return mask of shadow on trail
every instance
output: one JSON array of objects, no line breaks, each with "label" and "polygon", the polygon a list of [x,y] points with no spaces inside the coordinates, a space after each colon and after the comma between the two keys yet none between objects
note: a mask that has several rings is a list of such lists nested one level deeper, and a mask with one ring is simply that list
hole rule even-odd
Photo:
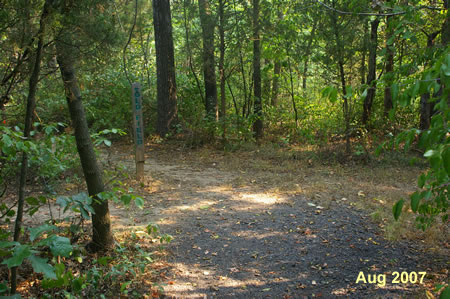
[{"label": "shadow on trail", "polygon": [[[148,218],[159,225],[162,232],[171,234],[176,238],[167,248],[173,253],[169,259],[170,267],[163,282],[166,298],[308,298],[317,297],[332,298],[336,297],[355,298],[398,298],[418,294],[419,284],[393,282],[393,272],[415,272],[426,271],[419,262],[430,258],[418,253],[406,243],[392,243],[382,238],[380,230],[364,212],[353,209],[340,202],[332,201],[328,207],[322,208],[301,195],[289,197],[265,193],[256,186],[231,188],[225,188],[226,183],[213,178],[216,173],[221,174],[218,170],[195,173],[179,173],[184,170],[177,169],[177,179],[189,181],[175,190],[146,195],[146,202],[149,207]],[[194,184],[195,179],[204,175],[208,176],[207,184]],[[371,281],[355,283],[361,271]],[[172,170],[166,167],[165,177],[173,177]],[[379,280],[373,281],[375,274]]]},{"label": "shadow on trail", "polygon": [[[205,209],[190,210],[177,216],[166,224],[160,223],[162,231],[172,234],[176,237],[170,248],[174,255],[169,261],[174,264],[169,275],[171,284],[166,287],[167,296],[178,297],[273,297],[298,298],[304,296],[339,296],[359,298],[363,296],[405,296],[417,290],[415,285],[392,283],[392,271],[419,272],[418,260],[407,246],[400,244],[394,245],[384,240],[368,218],[361,213],[342,206],[333,205],[327,210],[309,206],[303,197],[289,198],[289,203],[278,203],[270,205],[255,205],[253,201],[223,199]],[[367,283],[355,283],[361,270],[365,275],[386,274],[386,281],[379,280],[379,285]],[[209,194],[214,199],[217,195]]]}]

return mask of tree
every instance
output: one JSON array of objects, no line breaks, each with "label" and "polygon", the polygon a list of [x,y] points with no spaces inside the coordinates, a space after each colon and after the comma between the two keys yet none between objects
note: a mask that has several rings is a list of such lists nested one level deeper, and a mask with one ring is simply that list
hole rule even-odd
[{"label": "tree", "polygon": [[261,56],[260,42],[259,27],[260,27],[259,20],[259,0],[253,0],[253,15],[252,19],[253,23],[253,85],[254,89],[253,93],[254,97],[254,112],[256,119],[253,125],[253,130],[255,134],[256,139],[262,138],[263,134],[262,106],[261,91],[261,68],[260,64]]},{"label": "tree", "polygon": [[386,16],[385,44],[386,54],[385,71],[386,85],[384,91],[384,115],[385,119],[388,116],[389,112],[393,107],[393,102],[392,97],[391,86],[393,81],[394,71],[394,61],[395,49],[393,37],[394,26],[393,21],[393,16]]},{"label": "tree", "polygon": [[198,0],[199,12],[202,30],[203,44],[203,65],[205,88],[205,106],[207,115],[212,119],[218,120],[217,87],[215,69],[214,46],[214,31],[215,25],[214,18],[212,14],[209,0]]},{"label": "tree", "polygon": [[371,22],[371,30],[369,52],[369,65],[368,63],[369,70],[367,79],[367,83],[369,86],[364,102],[363,109],[362,121],[364,125],[367,125],[368,121],[369,120],[376,91],[376,63],[377,41],[377,35],[379,22],[381,21],[377,18]]},{"label": "tree", "polygon": [[218,12],[219,18],[219,36],[220,44],[219,48],[220,52],[219,63],[219,68],[220,90],[220,103],[221,101],[220,117],[223,123],[222,130],[224,141],[226,134],[226,122],[225,124],[226,116],[226,97],[225,86],[226,82],[225,73],[225,16],[224,14],[225,0],[219,0],[219,14]]},{"label": "tree", "polygon": [[[52,4],[52,0],[46,0],[42,12],[40,20],[40,25],[38,33],[38,43],[34,57],[34,63],[29,81],[29,87],[27,101],[24,130],[23,135],[25,139],[29,139],[32,126],[33,115],[36,103],[35,99],[41,67],[41,62],[43,54],[44,38],[46,34],[46,27]],[[19,194],[18,203],[17,214],[14,229],[14,241],[19,243],[19,239],[22,228],[23,213],[25,200],[25,190],[28,168],[28,154],[23,150],[22,155],[19,188],[18,196]],[[16,293],[17,273],[17,267],[13,267],[11,270],[11,294]]]},{"label": "tree", "polygon": [[62,79],[64,83],[66,98],[69,110],[79,155],[89,195],[94,199],[92,205],[95,213],[92,216],[92,242],[88,244],[87,248],[93,251],[102,250],[113,246],[113,238],[111,230],[111,225],[108,202],[98,197],[98,194],[105,191],[102,179],[102,174],[97,162],[86,119],[85,111],[82,102],[81,92],[79,88],[76,75],[74,62],[75,54],[74,52],[75,48],[72,42],[75,39],[69,31],[63,31],[56,39],[57,59],[60,69]]},{"label": "tree", "polygon": [[157,121],[156,130],[159,135],[163,137],[169,132],[172,122],[177,118],[177,99],[175,73],[174,54],[174,50],[172,34],[172,28],[170,6],[170,0],[153,0],[153,17],[155,36],[156,59],[157,77]]}]

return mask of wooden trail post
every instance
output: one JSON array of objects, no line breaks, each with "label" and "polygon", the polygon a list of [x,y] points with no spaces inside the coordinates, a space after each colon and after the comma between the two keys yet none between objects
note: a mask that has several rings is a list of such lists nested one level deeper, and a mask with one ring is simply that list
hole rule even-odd
[{"label": "wooden trail post", "polygon": [[144,144],[144,130],[142,112],[142,97],[141,88],[140,84],[136,82],[132,84],[132,96],[133,118],[134,129],[135,151],[136,173],[136,179],[140,181],[144,176],[144,164],[145,160],[144,151],[145,151]]}]

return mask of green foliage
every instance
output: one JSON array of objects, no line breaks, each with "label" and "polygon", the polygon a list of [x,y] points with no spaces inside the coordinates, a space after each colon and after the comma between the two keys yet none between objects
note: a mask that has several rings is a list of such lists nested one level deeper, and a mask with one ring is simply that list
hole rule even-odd
[{"label": "green foliage", "polygon": [[[450,169],[449,163],[450,147],[450,130],[448,126],[448,122],[450,114],[450,110],[448,106],[448,99],[450,92],[450,71],[450,53],[447,52],[429,69],[425,71],[421,79],[412,83],[406,88],[404,93],[411,98],[415,97],[419,91],[425,92],[436,93],[442,88],[440,97],[434,96],[436,114],[433,115],[429,129],[422,131],[415,129],[407,130],[398,135],[391,143],[393,145],[397,147],[402,143],[406,151],[410,148],[416,138],[418,138],[418,145],[424,152],[424,156],[427,160],[430,168],[427,172],[419,176],[418,181],[419,190],[413,193],[410,197],[410,202],[412,211],[419,214],[416,219],[418,226],[424,230],[433,223],[434,219],[439,214],[445,223],[448,219],[448,214],[447,212],[449,203],[448,196],[450,189],[449,181]],[[400,205],[400,200],[394,207],[394,217],[397,219],[402,209],[395,208]],[[444,85],[436,85],[438,78]],[[409,103],[411,103],[407,100],[400,100]]]}]

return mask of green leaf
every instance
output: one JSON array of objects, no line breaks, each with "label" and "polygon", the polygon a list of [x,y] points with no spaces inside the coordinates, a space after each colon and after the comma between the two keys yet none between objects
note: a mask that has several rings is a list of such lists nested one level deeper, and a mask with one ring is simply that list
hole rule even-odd
[{"label": "green leaf", "polygon": [[39,200],[37,198],[33,197],[29,197],[24,200],[30,205],[39,205]]},{"label": "green leaf", "polygon": [[129,285],[131,284],[131,281],[128,281],[121,284],[121,292],[124,293]]},{"label": "green leaf", "polygon": [[421,174],[418,179],[418,186],[419,188],[423,188],[423,187],[425,184],[426,180],[426,176],[425,174]]},{"label": "green leaf", "polygon": [[420,193],[416,192],[412,194],[410,198],[411,198],[411,207],[412,211],[416,213],[418,209],[420,203],[421,197]]},{"label": "green leaf", "polygon": [[6,284],[2,283],[0,283],[0,294],[6,293],[8,290],[8,288]]},{"label": "green leaf", "polygon": [[136,197],[135,200],[135,204],[138,208],[143,209],[144,205],[144,200],[140,197]]},{"label": "green leaf", "polygon": [[106,256],[98,258],[97,262],[99,262],[97,263],[103,266],[107,266],[110,260],[112,260],[112,257]]},{"label": "green leaf", "polygon": [[56,279],[56,275],[53,267],[47,263],[47,259],[43,258],[33,255],[32,255],[27,259],[31,262],[34,272],[39,273],[43,273],[45,277],[45,278],[52,279]]},{"label": "green leaf", "polygon": [[12,257],[3,261],[2,264],[6,264],[8,268],[16,267],[22,264],[23,260],[31,255],[30,245],[20,245],[15,248],[15,249]]},{"label": "green leaf", "polygon": [[47,224],[45,224],[35,228],[31,228],[29,229],[30,233],[30,240],[33,241],[41,235],[42,233],[56,230],[57,228],[56,226]]},{"label": "green leaf", "polygon": [[395,220],[399,220],[398,219],[401,214],[404,202],[404,199],[402,199],[397,202],[397,203],[394,204],[393,209],[393,213]]},{"label": "green leaf", "polygon": [[333,87],[330,86],[325,88],[322,91],[322,96],[329,100],[333,103],[337,101],[337,89]]},{"label": "green leaf", "polygon": [[84,286],[84,281],[83,277],[78,277],[72,281],[72,288],[75,293],[77,293],[81,292]]},{"label": "green leaf", "polygon": [[397,98],[398,94],[398,85],[399,84],[396,83],[392,84],[391,89],[392,96],[392,100],[395,102]]},{"label": "green leaf", "polygon": [[69,257],[73,250],[73,246],[70,244],[70,240],[68,238],[54,235],[55,236],[50,237],[50,249],[52,253],[54,256],[58,256]]},{"label": "green leaf", "polygon": [[125,195],[122,195],[120,199],[124,204],[125,205],[129,205],[131,201],[132,197],[132,196],[128,194],[123,194]]},{"label": "green leaf", "polygon": [[450,297],[450,286],[447,286],[441,293],[439,297],[439,299],[449,299]]},{"label": "green leaf", "polygon": [[0,248],[8,248],[14,246],[21,244],[20,243],[12,241],[0,241]]},{"label": "green leaf", "polygon": [[65,265],[61,263],[57,263],[59,264],[56,264],[54,268],[55,268],[55,273],[58,278],[60,278],[64,275],[65,269]]},{"label": "green leaf", "polygon": [[449,175],[450,177],[450,146],[448,145],[446,145],[442,153],[442,157],[445,170],[446,170],[448,176]]},{"label": "green leaf", "polygon": [[90,199],[89,195],[85,192],[81,192],[77,194],[72,196],[73,201],[77,201],[82,202],[88,201]]},{"label": "green leaf", "polygon": [[383,149],[383,144],[379,145],[375,150],[375,156],[376,156],[378,157],[381,153]]},{"label": "green leaf", "polygon": [[361,95],[362,99],[363,98],[367,97],[368,92],[368,88],[367,87]]},{"label": "green leaf", "polygon": [[111,142],[110,140],[105,139],[104,142],[105,145],[109,147],[110,147],[112,143]]},{"label": "green leaf", "polygon": [[4,134],[3,133],[2,141],[4,145],[4,146],[9,147],[11,147],[13,142],[12,143],[12,139],[8,136],[10,135]]}]

